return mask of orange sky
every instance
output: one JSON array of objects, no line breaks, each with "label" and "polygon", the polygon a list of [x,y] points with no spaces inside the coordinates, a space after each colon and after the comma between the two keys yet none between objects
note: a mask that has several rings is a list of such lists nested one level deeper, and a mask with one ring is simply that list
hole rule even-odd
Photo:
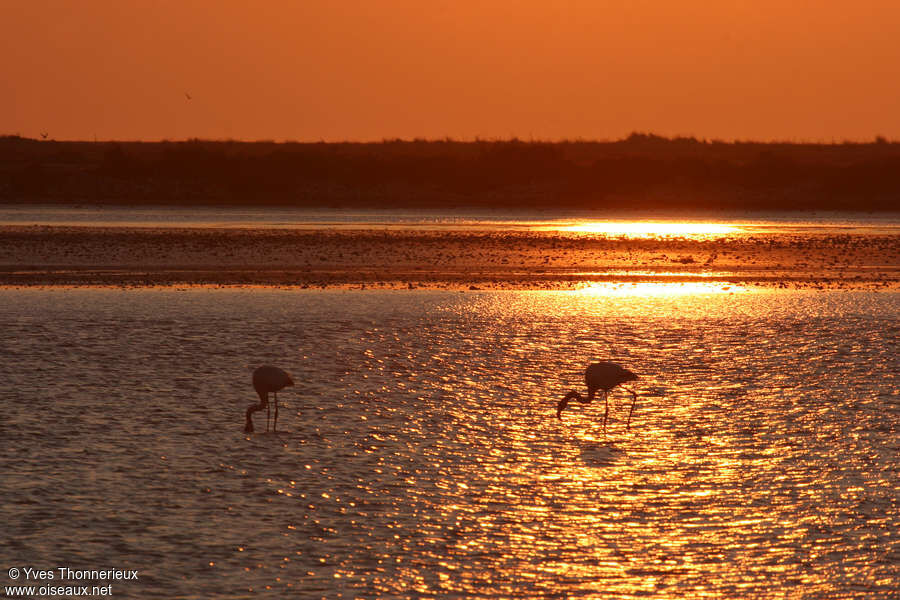
[{"label": "orange sky", "polygon": [[900,136],[900,3],[895,0],[556,0],[521,0],[517,2],[398,0],[345,1],[111,0],[8,2],[0,3],[0,132],[37,137],[42,130],[57,139],[181,139],[186,137],[285,140],[379,140],[386,137],[619,138],[634,130],[705,138],[826,141]]}]

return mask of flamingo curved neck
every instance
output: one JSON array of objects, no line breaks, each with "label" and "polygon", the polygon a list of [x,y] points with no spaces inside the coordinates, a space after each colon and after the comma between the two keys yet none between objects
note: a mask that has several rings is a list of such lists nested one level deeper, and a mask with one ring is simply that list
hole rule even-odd
[{"label": "flamingo curved neck", "polygon": [[561,420],[561,414],[571,400],[576,400],[580,402],[584,402],[580,394],[576,391],[572,391],[560,400],[557,407],[557,418]]}]

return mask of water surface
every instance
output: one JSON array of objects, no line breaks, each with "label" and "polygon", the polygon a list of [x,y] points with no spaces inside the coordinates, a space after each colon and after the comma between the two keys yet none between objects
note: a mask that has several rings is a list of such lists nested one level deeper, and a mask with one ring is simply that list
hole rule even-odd
[{"label": "water surface", "polygon": [[[578,292],[487,292],[111,289],[0,290],[2,427],[0,515],[4,536],[0,564],[9,566],[140,569],[140,581],[114,584],[114,597],[427,597],[892,598],[900,585],[900,475],[898,471],[900,294],[889,292],[775,292],[649,284],[640,289],[601,285]],[[574,405],[556,421],[554,403],[569,390],[582,388],[583,368],[596,359],[616,361],[640,373],[638,407],[626,432],[627,395],[613,395],[608,433],[600,427],[603,405]],[[298,386],[283,393],[278,433],[242,434],[243,412],[253,400],[250,369],[267,362],[292,371]],[[265,429],[265,414],[256,413],[257,430]]]},{"label": "water surface", "polygon": [[390,210],[223,207],[127,207],[76,205],[0,205],[0,225],[37,225],[127,227],[200,227],[282,229],[399,229],[509,231],[551,231],[628,236],[654,236],[773,233],[830,234],[838,233],[900,235],[900,213],[842,213],[822,211],[817,213],[713,212],[703,213],[611,211],[465,210]]}]

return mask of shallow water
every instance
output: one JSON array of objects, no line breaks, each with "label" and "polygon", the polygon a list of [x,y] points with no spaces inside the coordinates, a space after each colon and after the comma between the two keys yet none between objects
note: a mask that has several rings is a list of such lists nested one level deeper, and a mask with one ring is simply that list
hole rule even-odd
[{"label": "shallow water", "polygon": [[[0,290],[2,407],[0,580],[8,568],[139,569],[139,582],[113,582],[114,598],[175,597],[563,597],[896,598],[900,584],[900,363],[900,293],[740,291],[731,294],[658,284],[627,294],[602,286],[578,292],[488,292],[91,289]],[[607,434],[600,427],[603,405],[572,405],[557,422],[554,404],[568,390],[582,388],[583,368],[596,359],[616,361],[640,373],[638,406],[627,432],[628,395],[613,394]],[[243,411],[254,399],[250,369],[267,362],[292,371],[298,385],[280,394],[279,433],[242,434]],[[264,413],[256,413],[257,430],[265,430]]]},{"label": "shallow water", "polygon": [[120,207],[80,205],[42,205],[0,204],[0,225],[100,226],[105,227],[193,227],[291,229],[383,229],[526,231],[552,231],[620,236],[695,236],[773,233],[830,234],[834,233],[900,235],[900,213],[842,213],[822,211],[817,213],[714,212],[710,213],[641,213],[636,221],[634,212],[598,211],[474,210],[447,210],[318,209],[227,207],[178,207],[158,206]]}]

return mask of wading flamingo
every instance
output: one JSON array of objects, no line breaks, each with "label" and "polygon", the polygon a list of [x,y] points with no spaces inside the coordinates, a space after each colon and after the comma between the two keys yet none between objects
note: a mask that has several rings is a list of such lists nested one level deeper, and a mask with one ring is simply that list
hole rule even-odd
[{"label": "wading flamingo", "polygon": [[268,431],[270,411],[269,413],[268,393],[272,392],[274,396],[275,411],[273,431],[277,429],[278,405],[276,392],[295,383],[287,372],[277,367],[266,365],[258,368],[253,372],[252,381],[254,387],[260,398],[260,402],[249,406],[246,411],[246,422],[244,431],[251,434],[254,430],[251,414],[265,408],[267,412],[267,431]]},{"label": "wading flamingo", "polygon": [[[615,387],[638,378],[634,373],[616,364],[608,362],[597,362],[589,365],[585,373],[585,382],[588,388],[588,395],[585,400],[577,391],[573,391],[566,395],[557,405],[557,418],[561,419],[562,410],[568,405],[569,401],[574,399],[584,404],[591,403],[598,391],[602,392],[605,405],[605,410],[603,422],[605,432],[608,414],[608,393]],[[630,420],[633,412],[637,394],[629,388],[622,386],[626,390],[632,394],[633,398],[628,418],[627,429],[630,429]]]}]

